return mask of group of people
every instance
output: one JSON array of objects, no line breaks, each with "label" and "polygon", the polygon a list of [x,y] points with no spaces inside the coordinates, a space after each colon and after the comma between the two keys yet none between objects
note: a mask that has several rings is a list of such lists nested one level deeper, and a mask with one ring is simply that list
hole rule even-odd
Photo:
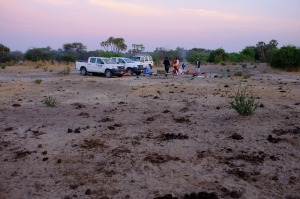
[{"label": "group of people", "polygon": [[[180,66],[179,65],[180,62],[177,56],[172,62],[173,69],[173,73],[174,75],[178,75],[179,73]],[[171,63],[169,59],[167,58],[169,57],[166,57],[163,62],[163,64],[165,68],[166,75],[167,77],[167,72],[168,74],[171,66]],[[200,67],[201,63],[199,59],[197,59],[197,61],[195,63],[195,74],[199,74],[200,72]],[[182,66],[182,70],[186,69],[185,68],[185,64],[183,62]]]}]

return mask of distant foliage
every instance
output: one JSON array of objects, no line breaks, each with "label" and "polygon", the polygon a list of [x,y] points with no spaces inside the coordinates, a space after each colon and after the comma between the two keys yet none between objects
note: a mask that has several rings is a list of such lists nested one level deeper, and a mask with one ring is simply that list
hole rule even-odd
[{"label": "distant foliage", "polygon": [[106,58],[113,57],[120,57],[123,55],[121,53],[115,52],[109,52],[103,51],[100,53],[101,57],[108,57]]},{"label": "distant foliage", "polygon": [[8,54],[9,54],[10,50],[9,48],[1,44],[0,45],[0,64],[4,58],[5,59]]},{"label": "distant foliage", "polygon": [[27,50],[24,56],[25,59],[31,61],[48,61],[52,59],[53,57],[50,46],[45,48],[35,48]]},{"label": "distant foliage", "polygon": [[272,40],[267,44],[262,41],[258,42],[255,49],[255,59],[261,62],[263,62],[270,63],[270,62],[272,55],[277,49],[278,42],[276,40]]},{"label": "distant foliage", "polygon": [[300,69],[300,48],[298,48],[294,46],[285,46],[281,48],[273,53],[270,64],[272,68],[277,68],[286,70],[295,71]]},{"label": "distant foliage", "polygon": [[209,63],[210,62],[219,63],[223,61],[226,61],[228,58],[228,53],[226,53],[224,49],[220,48],[218,49],[217,49],[211,52],[208,58]]},{"label": "distant foliage", "polygon": [[65,55],[61,56],[61,61],[68,63],[67,64],[68,66],[69,62],[75,62],[76,61],[76,57],[69,55]]}]

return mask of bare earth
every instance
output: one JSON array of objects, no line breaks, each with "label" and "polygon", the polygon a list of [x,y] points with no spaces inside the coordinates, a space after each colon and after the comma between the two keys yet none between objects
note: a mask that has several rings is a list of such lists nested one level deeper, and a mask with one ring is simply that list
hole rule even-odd
[{"label": "bare earth", "polygon": [[[47,198],[112,198],[116,199],[171,198],[195,198],[192,193],[200,194],[198,198],[300,199],[300,74],[275,71],[263,65],[249,66],[245,69],[239,66],[202,66],[202,72],[226,73],[226,69],[230,68],[231,77],[217,78],[212,77],[200,78],[187,78],[183,76],[168,79],[162,78],[137,77],[108,78],[96,76],[80,76],[78,71],[72,70],[71,75],[63,75],[58,72],[63,68],[55,68],[52,72],[27,66],[14,66],[0,69],[0,195],[0,199]],[[230,108],[229,103],[237,90],[246,86],[252,92],[260,106],[252,116],[241,116],[235,110]],[[54,97],[59,104],[55,107],[48,107],[43,102],[46,96]],[[253,74],[249,79],[232,75],[237,71]],[[41,84],[34,83],[39,79],[43,80]]]}]

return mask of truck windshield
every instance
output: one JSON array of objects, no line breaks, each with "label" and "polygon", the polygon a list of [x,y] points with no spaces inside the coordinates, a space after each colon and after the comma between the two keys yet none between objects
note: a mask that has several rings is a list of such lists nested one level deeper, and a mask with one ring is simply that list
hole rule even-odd
[{"label": "truck windshield", "polygon": [[140,61],[140,57],[132,57],[130,58],[134,61]]},{"label": "truck windshield", "polygon": [[124,58],[125,62],[130,63],[134,63],[134,61],[133,60],[128,58]]},{"label": "truck windshield", "polygon": [[103,58],[103,61],[107,64],[115,64],[117,63],[113,60],[109,58]]}]

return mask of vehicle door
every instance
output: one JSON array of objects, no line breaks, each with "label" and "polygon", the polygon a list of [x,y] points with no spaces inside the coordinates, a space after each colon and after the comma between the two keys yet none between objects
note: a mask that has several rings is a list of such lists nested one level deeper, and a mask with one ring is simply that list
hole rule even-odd
[{"label": "vehicle door", "polygon": [[97,65],[96,63],[97,67],[97,71],[101,73],[104,73],[105,68],[104,64],[105,64],[103,60],[101,58],[97,58]]},{"label": "vehicle door", "polygon": [[121,58],[119,58],[117,62],[119,64],[125,67],[126,68],[127,67],[126,64],[125,60]]},{"label": "vehicle door", "polygon": [[88,69],[87,70],[91,72],[96,72],[97,67],[96,64],[96,58],[94,57],[92,57],[89,59],[88,66],[87,65]]}]

